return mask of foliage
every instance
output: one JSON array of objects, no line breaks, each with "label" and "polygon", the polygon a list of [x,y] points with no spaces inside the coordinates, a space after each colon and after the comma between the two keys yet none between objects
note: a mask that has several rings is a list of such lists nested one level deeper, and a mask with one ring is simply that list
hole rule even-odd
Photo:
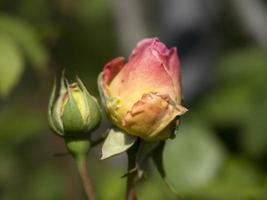
[{"label": "foliage", "polygon": [[38,39],[38,35],[32,26],[26,22],[18,18],[4,15],[0,15],[0,47],[1,45],[0,54],[0,61],[1,59],[0,68],[1,79],[0,86],[0,96],[7,96],[10,92],[16,85],[19,81],[23,71],[26,60],[30,62],[33,67],[39,70],[44,68],[48,60],[48,56],[45,48],[41,44]]}]

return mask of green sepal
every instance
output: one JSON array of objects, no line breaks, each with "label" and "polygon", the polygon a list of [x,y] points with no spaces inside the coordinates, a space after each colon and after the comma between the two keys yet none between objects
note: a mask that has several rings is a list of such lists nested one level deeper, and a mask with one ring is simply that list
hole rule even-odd
[{"label": "green sepal", "polygon": [[86,98],[85,103],[86,101],[87,108],[86,108],[88,112],[89,113],[88,118],[86,121],[88,122],[87,127],[88,130],[90,130],[97,126],[100,122],[101,121],[101,117],[100,108],[98,103],[96,99],[92,96],[90,94],[81,80],[77,77],[76,77],[78,84],[82,91],[84,95],[84,98]]},{"label": "green sepal", "polygon": [[63,134],[58,129],[55,125],[54,123],[52,111],[53,105],[55,101],[56,87],[56,80],[55,78],[54,82],[51,95],[49,100],[48,111],[48,121],[49,125],[53,132],[62,136]]},{"label": "green sepal", "polygon": [[179,134],[179,130],[181,118],[181,116],[177,116],[173,122],[171,124],[171,130],[170,139],[175,139],[178,134]]},{"label": "green sepal", "polygon": [[76,135],[85,132],[86,128],[86,127],[80,112],[78,106],[77,106],[71,91],[70,90],[68,82],[67,84],[68,100],[65,106],[64,107],[64,111],[62,117],[63,125],[64,129],[64,133],[65,133],[68,135]]},{"label": "green sepal", "polygon": [[52,110],[52,114],[54,125],[61,134],[59,135],[63,136],[64,134],[64,129],[61,117],[61,107],[63,100],[65,93],[66,95],[67,90],[64,80],[65,80],[64,73],[64,71],[63,70],[60,83],[59,96],[56,102],[54,102],[54,105]]},{"label": "green sepal", "polygon": [[86,101],[88,105],[89,109],[89,115],[87,121],[87,130],[91,130],[96,127],[96,126],[100,124],[101,119],[101,115],[99,106],[97,102],[92,96],[86,95],[87,101]]},{"label": "green sepal", "polygon": [[149,142],[142,140],[141,139],[140,143],[136,156],[136,166],[138,178],[141,179],[144,175],[146,173],[149,160],[154,151],[154,150],[159,144],[159,142]]},{"label": "green sepal", "polygon": [[120,177],[122,178],[130,176],[135,176],[135,181],[139,180],[138,179],[138,172],[136,162],[136,157],[140,143],[140,139],[139,139],[125,152],[127,152],[128,164],[128,168],[126,174]]},{"label": "green sepal", "polygon": [[128,162],[131,162],[130,167],[127,172],[127,173],[122,176],[122,177],[126,177],[134,173],[135,173],[136,179],[136,180],[140,180],[141,179],[145,176],[147,171],[148,163],[154,151],[157,147],[159,144],[159,142],[148,142],[140,139],[139,142],[134,144],[134,146],[130,148],[127,152],[128,158]]},{"label": "green sepal", "polygon": [[138,137],[132,136],[116,128],[110,130],[107,137],[104,142],[102,149],[102,155],[101,160],[111,157],[126,151],[136,142],[137,138]]},{"label": "green sepal", "polygon": [[60,88],[59,94],[60,96],[64,95],[67,91],[67,88],[65,84],[65,79],[66,81],[65,76],[65,70],[63,70],[61,75]]},{"label": "green sepal", "polygon": [[153,161],[160,175],[163,179],[166,177],[166,173],[164,168],[163,159],[163,153],[165,145],[165,141],[161,141],[163,142],[160,142],[158,146],[154,149],[152,156]]},{"label": "green sepal", "polygon": [[160,175],[164,182],[170,190],[175,196],[180,199],[181,197],[180,195],[172,185],[167,179],[166,170],[165,172],[164,165],[163,154],[165,146],[166,141],[161,141],[157,147],[153,150],[152,158],[155,165]]}]

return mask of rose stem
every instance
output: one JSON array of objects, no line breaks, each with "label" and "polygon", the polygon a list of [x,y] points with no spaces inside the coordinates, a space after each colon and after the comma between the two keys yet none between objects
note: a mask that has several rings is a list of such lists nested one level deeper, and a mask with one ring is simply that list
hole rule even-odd
[{"label": "rose stem", "polygon": [[80,155],[75,158],[77,165],[78,169],[82,182],[86,195],[88,199],[89,200],[95,200],[95,196],[92,185],[91,179],[88,173],[88,172],[87,155]]},{"label": "rose stem", "polygon": [[[127,179],[127,186],[126,190],[127,188],[126,195],[126,200],[137,200],[137,198],[135,190],[135,185],[136,177],[137,173],[136,172],[132,172],[128,174]],[[135,157],[133,156],[131,152],[127,152],[128,158],[128,172],[134,168],[135,166]]]}]

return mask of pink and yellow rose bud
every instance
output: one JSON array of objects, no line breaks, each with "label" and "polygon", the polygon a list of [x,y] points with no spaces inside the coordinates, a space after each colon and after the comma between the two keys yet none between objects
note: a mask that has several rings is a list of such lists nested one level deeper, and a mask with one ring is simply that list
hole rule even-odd
[{"label": "pink and yellow rose bud", "polygon": [[187,109],[181,105],[182,96],[181,89],[180,66],[176,48],[169,49],[156,38],[152,39],[145,39],[138,43],[137,46],[130,55],[127,63],[124,62],[124,58],[120,57],[114,59],[105,65],[103,72],[100,75],[100,91],[103,95],[104,102],[107,111],[113,123],[130,134],[149,141],[161,140],[170,137],[171,132],[167,130],[176,117],[185,113]]}]

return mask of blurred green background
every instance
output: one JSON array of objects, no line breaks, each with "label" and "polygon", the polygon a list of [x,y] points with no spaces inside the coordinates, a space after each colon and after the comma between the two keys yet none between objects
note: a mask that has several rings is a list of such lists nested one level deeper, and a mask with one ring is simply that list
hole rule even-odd
[{"label": "blurred green background", "polygon": [[[85,83],[91,93],[98,96],[96,79],[104,64],[114,57],[122,55],[126,57],[138,41],[145,37],[158,37],[170,47],[177,46],[182,64],[184,103],[190,111],[184,116],[176,139],[168,141],[164,160],[168,176],[168,180],[184,199],[195,200],[267,200],[267,89],[266,85],[267,69],[267,2],[262,0],[212,0],[163,0],[112,0],[0,0],[0,200],[77,200],[85,198],[75,166],[70,156],[54,156],[66,152],[63,141],[51,133],[47,124],[47,106],[54,76],[64,68],[71,79],[77,74]],[[100,163],[100,147],[96,147],[90,156],[90,171],[99,199],[120,200],[124,198],[125,179],[120,178],[126,171],[125,154]],[[151,172],[146,180],[138,186],[138,196],[140,200],[171,200],[176,199],[151,165]],[[108,122],[104,121],[98,135],[103,133]]]}]

